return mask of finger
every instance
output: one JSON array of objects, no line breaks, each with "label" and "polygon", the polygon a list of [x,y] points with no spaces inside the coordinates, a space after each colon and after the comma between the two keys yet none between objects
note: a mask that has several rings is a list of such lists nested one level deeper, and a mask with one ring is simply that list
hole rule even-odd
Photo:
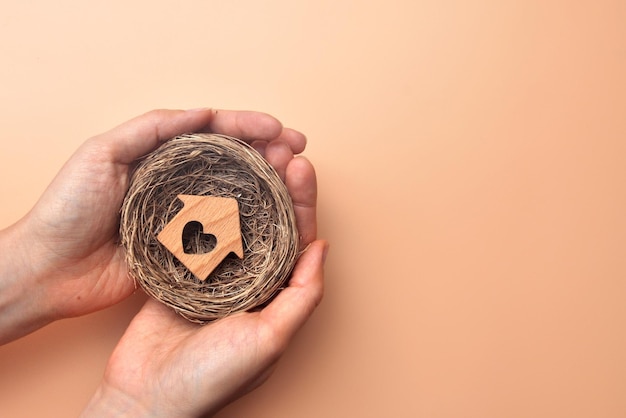
[{"label": "finger", "polygon": [[300,248],[303,248],[316,239],[317,233],[316,209],[317,197],[317,184],[316,177],[313,165],[305,157],[299,156],[290,161],[286,169],[285,182],[292,199],[296,220],[297,226],[300,236]]},{"label": "finger", "polygon": [[265,158],[266,150],[268,143],[269,142],[265,141],[258,140],[256,141],[255,141],[250,144],[261,156]]},{"label": "finger", "polygon": [[323,296],[323,266],[328,246],[327,242],[320,240],[316,240],[309,247],[300,257],[295,267],[288,287],[282,291],[271,303],[260,312],[261,322],[268,327],[269,333],[267,337],[269,341],[264,342],[270,346],[276,347],[276,351],[281,352],[292,337],[311,315],[320,302]]},{"label": "finger", "polygon": [[198,131],[208,124],[213,117],[213,111],[209,109],[187,111],[179,110],[154,110],[126,122],[110,131],[89,140],[91,144],[98,144],[104,148],[115,163],[129,164],[155,149],[164,142],[180,134]]},{"label": "finger", "polygon": [[298,131],[285,127],[278,138],[286,142],[290,147],[293,153],[296,154],[302,153],[305,149],[307,142],[306,136]]},{"label": "finger", "polygon": [[274,168],[283,182],[285,181],[286,170],[289,163],[294,157],[293,153],[287,143],[281,140],[275,140],[268,144],[265,150],[265,158]]},{"label": "finger", "polygon": [[283,129],[281,123],[274,117],[265,113],[248,111],[214,110],[210,122],[203,127],[202,132],[210,132],[224,134],[238,138],[250,143],[256,140],[270,141],[276,139],[281,133]]}]

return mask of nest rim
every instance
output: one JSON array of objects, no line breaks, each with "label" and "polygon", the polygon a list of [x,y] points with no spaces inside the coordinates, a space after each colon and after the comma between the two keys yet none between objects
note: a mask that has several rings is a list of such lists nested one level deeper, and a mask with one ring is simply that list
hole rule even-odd
[{"label": "nest rim", "polygon": [[[168,141],[139,161],[131,174],[128,191],[121,207],[120,228],[120,243],[124,250],[129,275],[147,294],[168,306],[191,322],[207,323],[237,312],[253,310],[266,304],[285,286],[299,254],[299,238],[292,201],[285,185],[271,165],[252,147],[242,140],[225,135],[197,133],[182,135]],[[182,203],[175,197],[180,194],[237,198],[239,207],[244,255],[243,259],[229,256],[202,282],[156,239],[159,232],[182,209]]]}]

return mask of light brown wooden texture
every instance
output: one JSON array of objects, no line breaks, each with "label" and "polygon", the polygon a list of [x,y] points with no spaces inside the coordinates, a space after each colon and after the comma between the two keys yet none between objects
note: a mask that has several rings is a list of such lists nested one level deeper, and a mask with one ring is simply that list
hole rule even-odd
[{"label": "light brown wooden texture", "polygon": [[[164,228],[156,238],[200,280],[204,281],[229,253],[234,252],[238,257],[243,258],[243,248],[238,206],[236,199],[210,196],[177,195],[185,205],[179,212]],[[201,254],[186,254],[183,247],[183,230],[187,224],[194,221],[199,222],[203,228],[203,234],[213,234],[217,240],[216,247],[209,252]]]}]

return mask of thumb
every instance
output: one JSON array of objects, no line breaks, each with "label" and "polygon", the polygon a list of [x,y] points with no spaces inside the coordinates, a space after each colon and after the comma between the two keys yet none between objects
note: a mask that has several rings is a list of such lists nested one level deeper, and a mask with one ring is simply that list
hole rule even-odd
[{"label": "thumb", "polygon": [[199,131],[211,123],[215,113],[213,109],[200,109],[196,110],[154,110],[132,119],[107,132],[92,138],[89,142],[100,146],[107,151],[114,163],[129,164],[160,146],[164,142],[181,134]]},{"label": "thumb", "polygon": [[328,247],[328,242],[321,240],[316,240],[308,247],[300,257],[295,267],[288,287],[283,290],[261,313],[262,320],[271,330],[271,338],[277,338],[272,343],[283,347],[302,326],[311,315],[323,298],[323,267]]}]

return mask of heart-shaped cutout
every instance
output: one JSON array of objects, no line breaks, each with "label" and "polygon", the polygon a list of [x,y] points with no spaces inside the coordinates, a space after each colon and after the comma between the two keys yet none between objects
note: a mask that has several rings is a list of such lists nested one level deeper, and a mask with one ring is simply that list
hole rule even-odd
[{"label": "heart-shaped cutout", "polygon": [[190,221],[184,226],[182,234],[182,241],[184,253],[189,254],[205,254],[214,250],[217,244],[217,239],[215,235],[209,233],[205,234],[203,230],[203,226],[200,222],[194,221]]}]

